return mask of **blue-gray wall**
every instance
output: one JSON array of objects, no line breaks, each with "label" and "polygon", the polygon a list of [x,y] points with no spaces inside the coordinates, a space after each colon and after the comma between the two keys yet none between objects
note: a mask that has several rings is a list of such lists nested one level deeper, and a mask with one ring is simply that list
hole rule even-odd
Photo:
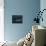
[{"label": "blue-gray wall", "polygon": [[[5,5],[4,9],[5,7],[4,11],[5,15],[4,13],[5,17],[4,15],[5,19],[5,24],[4,22],[5,26],[4,24],[5,28],[5,40],[12,41],[16,41],[23,37],[31,30],[32,26],[32,21],[35,16],[36,18],[36,14],[35,14],[38,10],[39,12],[40,6],[40,0],[5,0],[4,3],[5,1]],[[21,24],[12,24],[12,15],[23,15],[23,23]]]}]

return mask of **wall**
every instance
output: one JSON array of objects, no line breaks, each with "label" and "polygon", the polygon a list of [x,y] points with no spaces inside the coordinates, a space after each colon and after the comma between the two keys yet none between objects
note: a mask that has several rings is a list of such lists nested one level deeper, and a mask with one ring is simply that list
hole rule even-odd
[{"label": "wall", "polygon": [[[31,30],[32,26],[32,22],[34,18],[35,17],[36,17],[35,11],[36,12],[38,12],[40,8],[40,0],[6,0],[4,1],[5,3],[4,9],[5,7],[4,11],[5,15],[4,13],[5,20],[4,18],[5,24],[4,22],[5,26],[4,24],[5,30],[5,40],[10,41],[17,41],[21,38],[23,37]],[[21,24],[12,24],[12,15],[22,15],[23,17],[23,23]]]},{"label": "wall", "polygon": [[4,41],[4,0],[0,0],[0,42]]}]

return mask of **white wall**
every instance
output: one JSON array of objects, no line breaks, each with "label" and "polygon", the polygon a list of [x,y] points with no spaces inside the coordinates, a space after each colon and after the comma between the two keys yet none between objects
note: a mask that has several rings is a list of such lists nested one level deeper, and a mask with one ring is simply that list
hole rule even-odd
[{"label": "white wall", "polygon": [[4,0],[0,0],[0,42],[4,41]]}]

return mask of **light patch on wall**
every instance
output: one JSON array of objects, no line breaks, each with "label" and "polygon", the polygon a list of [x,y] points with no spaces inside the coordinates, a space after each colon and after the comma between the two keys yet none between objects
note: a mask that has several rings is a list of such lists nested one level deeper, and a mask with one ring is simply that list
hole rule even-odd
[{"label": "light patch on wall", "polygon": [[0,9],[0,41],[4,41],[4,14],[3,9]]}]

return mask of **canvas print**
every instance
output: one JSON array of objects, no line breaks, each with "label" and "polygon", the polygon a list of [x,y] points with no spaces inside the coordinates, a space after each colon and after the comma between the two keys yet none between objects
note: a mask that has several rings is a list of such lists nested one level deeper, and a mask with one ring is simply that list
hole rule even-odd
[{"label": "canvas print", "polygon": [[12,23],[23,23],[23,16],[21,15],[12,15]]}]

